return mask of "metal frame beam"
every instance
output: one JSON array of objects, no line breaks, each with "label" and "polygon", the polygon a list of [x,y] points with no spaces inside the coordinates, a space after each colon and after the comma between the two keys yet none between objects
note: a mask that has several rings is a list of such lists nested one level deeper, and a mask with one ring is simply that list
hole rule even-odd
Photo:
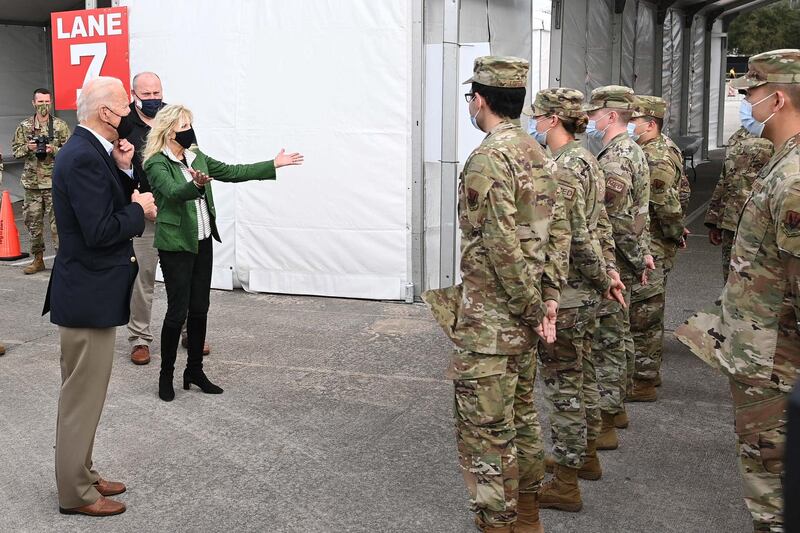
[{"label": "metal frame beam", "polygon": [[424,246],[425,224],[425,213],[424,146],[424,130],[423,126],[424,106],[424,87],[425,65],[424,42],[424,0],[412,0],[412,119],[411,204],[411,227],[410,260],[411,282],[413,286],[412,295],[406,294],[406,300],[420,296],[425,283],[425,251]]},{"label": "metal frame beam", "polygon": [[443,19],[442,112],[441,177],[440,188],[441,195],[440,214],[441,237],[440,242],[440,263],[439,286],[446,287],[455,284],[456,241],[456,217],[458,166],[458,101],[452,96],[457,94],[459,83],[458,77],[459,57],[459,26],[460,0],[443,0]]}]

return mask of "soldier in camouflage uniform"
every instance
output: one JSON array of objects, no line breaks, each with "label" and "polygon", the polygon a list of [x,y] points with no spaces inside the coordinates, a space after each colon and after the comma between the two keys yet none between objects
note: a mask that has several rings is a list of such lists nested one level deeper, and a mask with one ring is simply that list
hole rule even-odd
[{"label": "soldier in camouflage uniform", "polygon": [[712,195],[704,222],[709,229],[709,240],[714,246],[722,245],[722,262],[723,282],[727,279],[730,263],[732,245],[742,208],[751,191],[752,184],[759,172],[772,156],[774,151],[772,143],[767,139],[756,137],[750,133],[742,126],[728,140],[722,174]]},{"label": "soldier in camouflage uniform", "polygon": [[[48,219],[54,244],[57,251],[58,240],[55,216],[52,205],[52,177],[54,158],[58,150],[67,140],[70,134],[69,127],[63,120],[51,116],[51,100],[49,90],[40,88],[34,91],[32,102],[35,112],[33,116],[22,121],[16,129],[12,142],[12,149],[15,157],[25,161],[21,182],[25,191],[23,207],[24,221],[30,235],[31,254],[35,257],[33,262],[23,270],[25,274],[31,274],[45,270],[43,255],[45,248],[43,234],[43,225]],[[37,146],[34,138],[44,136],[49,138],[45,153],[37,153]]]},{"label": "soldier in camouflage uniform", "polygon": [[676,331],[677,338],[702,359],[720,370],[729,378],[735,410],[734,414],[740,468],[744,482],[745,501],[752,516],[755,532],[783,532],[783,482],[788,398],[800,372],[800,50],[790,49],[763,53],[750,57],[748,74],[732,82],[736,88],[747,88],[747,96],[741,107],[742,122],[751,134],[769,139],[776,148],[775,154],[754,181],[751,194],[744,205],[736,233],[727,281],[719,301],[713,306],[696,314]]},{"label": "soldier in camouflage uniform", "polygon": [[625,400],[631,402],[656,400],[656,381],[659,376],[662,357],[664,322],[665,294],[667,276],[673,267],[677,249],[684,246],[683,210],[680,200],[680,186],[685,177],[682,152],[661,130],[666,109],[666,102],[658,96],[636,96],[633,137],[642,148],[649,166],[650,186],[649,214],[650,220],[650,249],[654,259],[655,270],[648,273],[647,284],[637,283],[632,287],[630,312],[635,354],[635,366],[632,389]]},{"label": "soldier in camouflage uniform", "polygon": [[[628,135],[627,126],[633,112],[634,95],[631,88],[620,86],[605,86],[592,91],[589,103],[584,106],[589,118],[587,134],[603,141],[604,145],[597,158],[606,180],[605,201],[616,250],[616,264],[625,288],[625,301],[630,302],[630,289],[636,281],[646,279],[647,265],[646,258],[649,254],[648,212],[649,206],[649,171],[643,151]],[[598,321],[593,346],[601,399],[602,430],[597,440],[597,449],[616,449],[618,445],[616,427],[626,427],[628,423],[623,403],[626,392],[629,368],[633,373],[633,346],[628,309],[615,301],[603,300],[598,309]]]},{"label": "soldier in camouflage uniform", "polygon": [[[553,453],[546,461],[549,470],[554,470],[554,476],[539,492],[539,506],[577,512],[583,506],[577,477],[595,480],[601,478],[602,470],[597,455],[595,442],[601,427],[599,400],[594,360],[591,349],[596,322],[596,310],[601,297],[612,298],[612,291],[622,300],[621,288],[615,278],[608,275],[599,223],[601,218],[607,220],[604,203],[605,181],[596,159],[575,141],[575,134],[584,132],[587,117],[582,109],[584,95],[575,89],[555,88],[541,91],[536,95],[532,110],[529,131],[539,143],[549,148],[559,166],[558,179],[571,229],[568,280],[561,293],[557,322],[557,335],[555,344],[540,343],[539,354],[546,397],[551,409],[550,418]],[[613,240],[608,238],[612,243],[611,256],[613,261]]]},{"label": "soldier in camouflage uniform", "polygon": [[511,120],[519,118],[524,102],[529,63],[520,58],[488,56],[475,59],[471,91],[467,96],[472,123],[487,134],[482,144],[471,153],[460,176],[458,217],[461,233],[460,285],[428,291],[422,295],[436,319],[455,346],[447,374],[454,380],[455,397],[454,406],[459,460],[480,529],[496,532],[541,532],[536,494],[544,474],[544,454],[533,394],[536,365],[534,350],[541,335],[553,342],[556,326],[547,318],[542,292],[552,220],[558,216],[559,187],[552,175],[557,167],[541,147]]}]

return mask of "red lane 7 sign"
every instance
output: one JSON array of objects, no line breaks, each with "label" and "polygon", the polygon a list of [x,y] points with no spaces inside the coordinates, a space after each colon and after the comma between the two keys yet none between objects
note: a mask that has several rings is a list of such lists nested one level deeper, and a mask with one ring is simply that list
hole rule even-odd
[{"label": "red lane 7 sign", "polygon": [[57,110],[76,109],[76,102],[81,88],[85,82],[102,75],[120,78],[128,92],[130,88],[129,43],[127,7],[59,12],[51,13],[51,23],[55,101]]}]

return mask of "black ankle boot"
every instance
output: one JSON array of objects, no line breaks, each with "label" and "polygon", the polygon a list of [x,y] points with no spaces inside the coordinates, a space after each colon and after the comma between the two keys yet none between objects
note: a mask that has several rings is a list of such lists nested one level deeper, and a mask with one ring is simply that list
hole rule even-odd
[{"label": "black ankle boot", "polygon": [[175,396],[173,385],[174,364],[176,359],[177,347],[180,336],[180,327],[171,327],[163,325],[161,335],[161,366],[159,380],[159,398],[164,401],[168,402],[173,400]]},{"label": "black ankle boot", "polygon": [[192,369],[188,368],[184,371],[183,378],[183,387],[185,390],[189,390],[191,384],[196,384],[205,394],[219,394],[223,393],[223,389],[220,387],[209,381],[202,369]]},{"label": "black ankle boot", "polygon": [[159,390],[158,394],[160,399],[164,401],[169,402],[173,400],[175,396],[173,385],[173,372],[165,372],[162,370],[159,377]]}]

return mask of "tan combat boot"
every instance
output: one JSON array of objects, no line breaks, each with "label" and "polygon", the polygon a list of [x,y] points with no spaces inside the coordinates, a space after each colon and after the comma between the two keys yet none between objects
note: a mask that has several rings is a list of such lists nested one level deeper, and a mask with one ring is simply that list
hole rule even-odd
[{"label": "tan combat boot", "polygon": [[634,380],[632,391],[625,400],[629,402],[655,402],[657,399],[657,392],[653,380]]},{"label": "tan combat boot", "polygon": [[629,419],[626,410],[623,404],[623,410],[615,415],[614,416],[614,426],[618,429],[626,429],[629,425]]},{"label": "tan combat boot", "polygon": [[619,445],[618,437],[614,423],[614,415],[605,411],[601,411],[602,423],[601,433],[596,440],[596,448],[599,450],[610,450],[617,449]]},{"label": "tan combat boot", "polygon": [[481,532],[498,533],[514,533],[513,525],[509,524],[501,526],[496,526],[494,527],[487,524],[479,517],[481,516],[475,515],[475,522],[476,526]]},{"label": "tan combat boot", "polygon": [[517,512],[517,521],[515,522],[513,531],[516,533],[544,533],[543,525],[541,524],[539,516],[539,510],[538,497],[537,493],[519,493]]},{"label": "tan combat boot", "polygon": [[34,259],[32,263],[23,269],[24,274],[28,275],[37,273],[45,270],[45,265],[43,259],[43,252],[38,252],[34,254]]},{"label": "tan combat boot", "polygon": [[598,455],[597,454],[597,440],[587,440],[587,447],[583,464],[579,470],[578,475],[581,479],[592,480],[599,480],[602,475],[602,470]]},{"label": "tan combat boot", "polygon": [[538,503],[540,508],[550,508],[570,512],[576,512],[580,511],[582,507],[582,503],[580,491],[578,484],[578,468],[571,468],[561,465],[556,465],[554,475],[548,482],[543,485],[538,494]]}]

